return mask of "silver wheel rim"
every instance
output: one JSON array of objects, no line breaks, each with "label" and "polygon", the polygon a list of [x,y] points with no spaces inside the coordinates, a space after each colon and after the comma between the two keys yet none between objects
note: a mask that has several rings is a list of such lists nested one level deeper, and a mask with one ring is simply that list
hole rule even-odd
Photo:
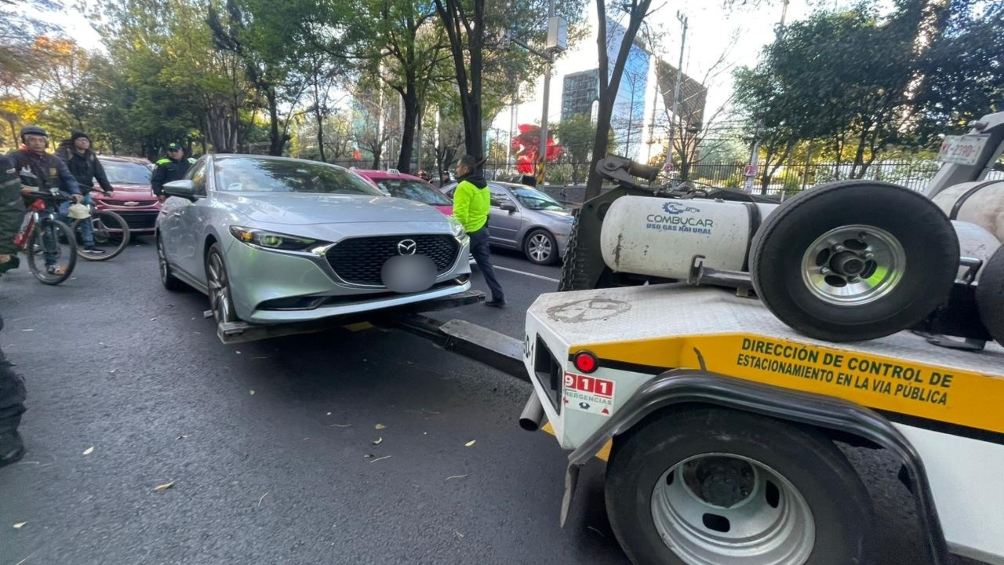
[{"label": "silver wheel rim", "polygon": [[803,282],[813,295],[830,305],[855,306],[872,303],[893,291],[901,281],[906,267],[906,253],[901,243],[887,231],[869,225],[849,225],[830,230],[819,237],[807,249],[802,258],[802,274]]},{"label": "silver wheel rim", "polygon": [[714,565],[743,564],[753,562],[763,564],[801,564],[808,560],[815,542],[815,529],[812,513],[804,498],[791,482],[768,466],[752,459],[732,454],[710,453],[692,457],[674,466],[661,475],[653,490],[651,508],[654,524],[662,540],[680,559],[689,564]]},{"label": "silver wheel rim", "polygon": [[159,269],[161,278],[163,283],[167,283],[168,273],[168,267],[162,241],[158,236],[157,241],[157,249]]},{"label": "silver wheel rim", "polygon": [[537,233],[530,237],[528,243],[528,253],[533,260],[539,262],[547,261],[550,257],[552,252],[552,245],[549,237],[545,234],[541,233]]},{"label": "silver wheel rim", "polygon": [[221,256],[217,253],[212,253],[209,258],[208,273],[208,279],[209,295],[212,311],[217,322],[228,322],[233,320],[227,281],[226,273]]}]

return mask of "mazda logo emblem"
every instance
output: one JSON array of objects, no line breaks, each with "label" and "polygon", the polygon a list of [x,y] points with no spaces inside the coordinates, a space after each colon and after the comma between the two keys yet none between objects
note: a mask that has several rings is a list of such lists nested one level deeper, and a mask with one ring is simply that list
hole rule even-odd
[{"label": "mazda logo emblem", "polygon": [[417,244],[414,240],[410,239],[405,239],[397,242],[397,252],[401,255],[414,255],[417,249]]}]

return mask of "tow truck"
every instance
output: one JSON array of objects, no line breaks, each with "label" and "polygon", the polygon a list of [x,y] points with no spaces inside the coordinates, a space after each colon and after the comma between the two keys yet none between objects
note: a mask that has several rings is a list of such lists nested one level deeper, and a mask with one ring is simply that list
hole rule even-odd
[{"label": "tow truck", "polygon": [[[972,127],[962,158],[944,155],[960,149],[947,139],[941,169],[923,195],[865,180],[817,187],[780,204],[732,191],[680,196],[660,194],[637,180],[654,178],[656,170],[610,156],[599,165],[602,173],[620,186],[581,207],[562,274],[561,292],[541,295],[527,311],[522,362],[534,389],[520,420],[526,430],[546,424],[569,455],[560,521],[571,511],[579,469],[598,454],[606,460],[605,501],[613,532],[633,563],[723,564],[876,563],[875,513],[865,485],[833,441],[887,450],[903,465],[898,476],[912,492],[932,563],[950,563],[950,552],[992,563],[1004,563],[1004,491],[1000,487],[1004,461],[1004,251],[991,223],[954,222],[968,199],[993,193],[1004,203],[1004,181],[985,180],[1004,149],[1004,113],[987,115]],[[951,194],[951,202],[937,202],[939,193]]]}]

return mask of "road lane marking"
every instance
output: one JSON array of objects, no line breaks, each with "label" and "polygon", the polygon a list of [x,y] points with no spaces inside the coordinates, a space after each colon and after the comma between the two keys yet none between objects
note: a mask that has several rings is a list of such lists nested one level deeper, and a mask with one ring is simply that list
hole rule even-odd
[{"label": "road lane marking", "polygon": [[496,265],[494,267],[495,269],[522,275],[547,281],[555,283],[561,282],[557,279],[541,275],[518,270]]}]

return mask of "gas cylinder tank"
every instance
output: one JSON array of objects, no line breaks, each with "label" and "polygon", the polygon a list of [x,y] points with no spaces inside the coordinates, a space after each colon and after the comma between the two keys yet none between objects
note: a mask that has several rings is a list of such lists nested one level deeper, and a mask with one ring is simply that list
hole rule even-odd
[{"label": "gas cylinder tank", "polygon": [[600,237],[601,253],[606,264],[612,271],[675,279],[687,279],[695,255],[703,255],[705,267],[737,271],[747,270],[748,254],[752,237],[763,218],[778,206],[773,204],[700,199],[671,199],[650,197],[624,196],[614,201],[604,217]]},{"label": "gas cylinder tank", "polygon": [[934,196],[933,202],[941,208],[950,219],[964,221],[981,226],[995,236],[999,241],[1004,241],[1004,180],[996,181],[988,181],[984,180],[961,183],[947,188]]}]

